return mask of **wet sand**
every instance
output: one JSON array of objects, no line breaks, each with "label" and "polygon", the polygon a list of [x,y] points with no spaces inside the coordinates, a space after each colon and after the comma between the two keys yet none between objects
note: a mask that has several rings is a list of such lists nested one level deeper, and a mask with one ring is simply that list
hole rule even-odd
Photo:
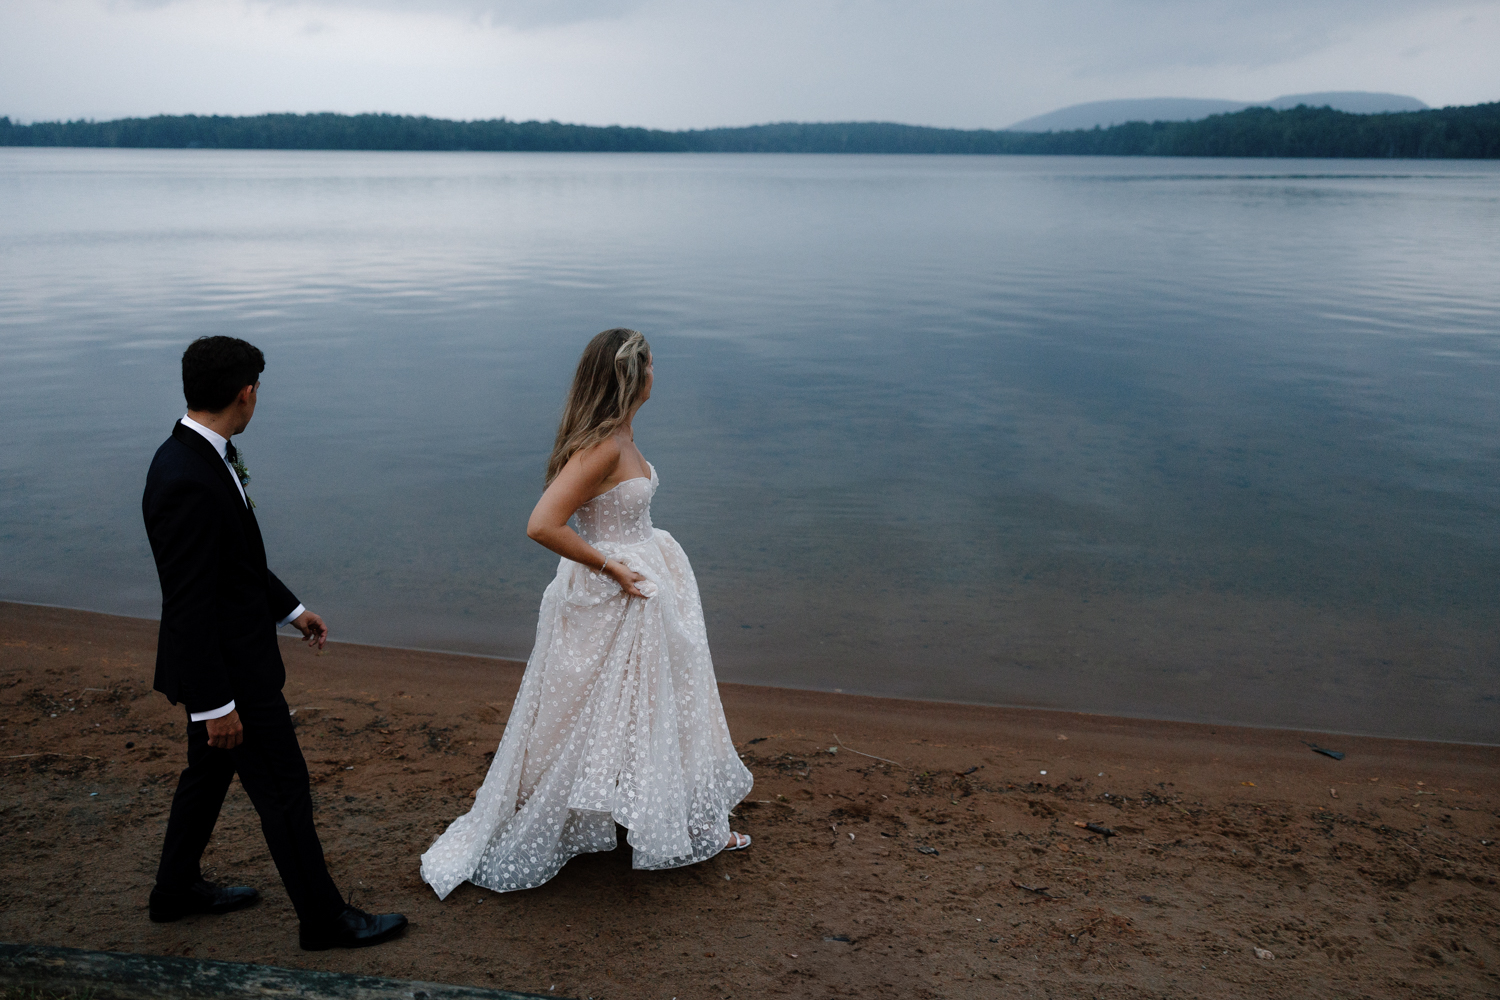
[{"label": "wet sand", "polygon": [[[359,972],[575,997],[1194,997],[1473,997],[1500,994],[1499,748],[1148,721],[721,685],[728,721],[756,783],[735,824],[756,839],[751,849],[671,872],[633,872],[626,849],[575,859],[548,885],[505,895],[464,885],[441,903],[418,878],[417,857],[470,799],[502,731],[522,668],[519,663],[334,643],[319,657],[287,640],[288,696],[311,772],[330,869],[358,906],[407,912],[413,923],[403,940],[363,952],[303,953],[296,947],[295,920],[243,792],[233,787],[205,862],[217,880],[261,887],[266,900],[246,912],[151,925],[145,908],[172,791],[184,758],[184,715],[150,690],[155,622],[0,602],[0,831],[0,940]],[[1347,752],[1342,762],[1311,752],[1304,740]],[[1075,824],[1092,822],[1117,832],[1107,840]]]}]

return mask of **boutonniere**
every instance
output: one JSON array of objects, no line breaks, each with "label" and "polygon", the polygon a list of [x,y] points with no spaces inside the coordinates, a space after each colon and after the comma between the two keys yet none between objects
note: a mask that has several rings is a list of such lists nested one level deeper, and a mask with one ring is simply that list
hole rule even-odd
[{"label": "boutonniere", "polygon": [[248,486],[251,479],[241,453],[237,453],[236,457],[230,464],[237,476],[241,486],[245,491],[245,498],[248,505],[251,509],[257,508],[256,502],[248,495]]}]

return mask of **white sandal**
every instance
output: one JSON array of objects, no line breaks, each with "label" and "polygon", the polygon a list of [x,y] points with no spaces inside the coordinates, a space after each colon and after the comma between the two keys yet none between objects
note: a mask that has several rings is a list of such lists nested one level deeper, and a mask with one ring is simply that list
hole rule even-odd
[{"label": "white sandal", "polygon": [[736,851],[745,849],[750,846],[752,841],[750,836],[731,831],[731,836],[735,838],[734,843],[725,847],[724,850],[729,851]]}]

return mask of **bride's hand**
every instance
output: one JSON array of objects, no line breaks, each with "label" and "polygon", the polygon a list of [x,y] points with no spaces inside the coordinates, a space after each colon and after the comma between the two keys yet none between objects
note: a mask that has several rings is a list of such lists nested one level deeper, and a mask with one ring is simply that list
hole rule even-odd
[{"label": "bride's hand", "polygon": [[643,598],[647,597],[634,585],[639,581],[647,579],[644,575],[634,571],[617,560],[610,558],[605,567],[605,573],[613,579],[627,595]]}]

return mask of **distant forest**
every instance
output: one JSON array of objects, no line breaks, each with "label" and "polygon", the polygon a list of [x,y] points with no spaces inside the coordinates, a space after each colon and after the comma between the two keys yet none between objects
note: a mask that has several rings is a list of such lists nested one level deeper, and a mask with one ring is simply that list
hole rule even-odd
[{"label": "distant forest", "polygon": [[941,154],[993,155],[1002,154],[1245,157],[1429,158],[1500,158],[1500,102],[1472,106],[1366,115],[1302,106],[1285,110],[1253,108],[1190,122],[1134,122],[1088,130],[1036,133],[995,130],[956,130],[883,123],[784,124],[678,131],[613,126],[602,127],[501,119],[469,122],[383,114],[271,114],[255,116],[162,116],[106,121],[40,122],[22,126],[0,116],[0,146],[349,150]]}]

